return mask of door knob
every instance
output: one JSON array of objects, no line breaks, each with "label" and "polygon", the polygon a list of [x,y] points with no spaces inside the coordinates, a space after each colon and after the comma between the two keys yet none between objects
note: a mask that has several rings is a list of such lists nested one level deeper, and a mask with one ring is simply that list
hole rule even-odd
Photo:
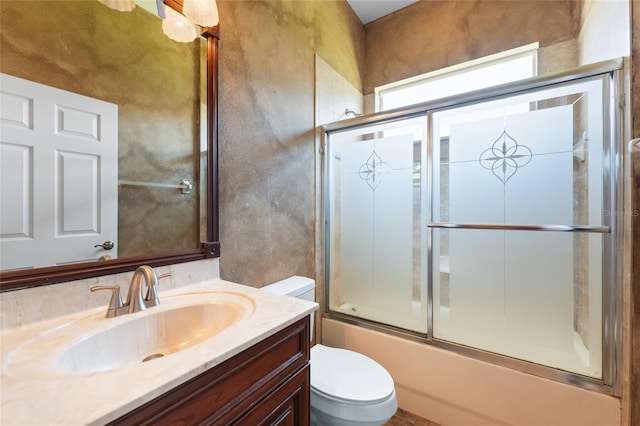
[{"label": "door knob", "polygon": [[106,241],[102,244],[98,244],[93,247],[96,248],[100,247],[104,249],[105,250],[109,250],[113,249],[114,245],[114,243],[110,241]]}]

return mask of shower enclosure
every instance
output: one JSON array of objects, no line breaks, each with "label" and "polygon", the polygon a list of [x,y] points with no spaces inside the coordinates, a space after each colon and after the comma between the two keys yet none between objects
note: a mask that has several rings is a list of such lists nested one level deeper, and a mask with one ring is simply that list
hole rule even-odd
[{"label": "shower enclosure", "polygon": [[616,346],[619,316],[615,297],[619,289],[615,251],[620,239],[621,192],[619,180],[621,142],[618,131],[617,82],[621,61],[610,61],[551,76],[536,78],[398,110],[347,120],[325,126],[324,150],[327,315],[393,332],[470,355],[563,381],[611,392],[615,387]]}]

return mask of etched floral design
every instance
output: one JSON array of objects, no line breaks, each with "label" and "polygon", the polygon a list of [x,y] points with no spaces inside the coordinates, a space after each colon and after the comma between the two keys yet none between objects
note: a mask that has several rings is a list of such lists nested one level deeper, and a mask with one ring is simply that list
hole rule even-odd
[{"label": "etched floral design", "polygon": [[380,176],[388,171],[385,166],[389,165],[381,159],[378,154],[374,150],[365,163],[360,167],[359,171],[359,175],[369,186],[373,191],[377,188],[381,181]]},{"label": "etched floral design", "polygon": [[504,130],[498,138],[492,145],[492,146],[481,153],[479,160],[480,165],[484,168],[491,171],[504,185],[509,179],[514,176],[518,169],[527,165],[532,160],[532,151],[526,146],[520,144]]}]

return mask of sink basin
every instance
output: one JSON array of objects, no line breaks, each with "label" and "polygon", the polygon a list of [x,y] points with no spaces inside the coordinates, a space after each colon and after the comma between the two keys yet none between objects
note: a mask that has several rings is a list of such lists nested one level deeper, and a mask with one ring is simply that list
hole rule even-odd
[{"label": "sink basin", "polygon": [[226,301],[212,303],[191,305],[163,311],[136,318],[90,336],[65,349],[58,358],[58,365],[62,370],[74,373],[86,373],[109,370],[162,357],[195,345],[217,334],[239,320],[244,312],[243,306],[237,303]]},{"label": "sink basin", "polygon": [[[215,336],[236,323],[252,314],[255,306],[251,298],[237,293],[209,292],[168,298],[169,302],[137,313],[123,315],[116,318],[103,318],[103,314],[70,323],[42,334],[16,349],[10,356],[6,371],[15,376],[41,377],[43,373],[60,375],[97,373],[152,361],[189,348]],[[42,353],[50,353],[47,362],[42,363]],[[32,362],[40,357],[40,363]]]}]

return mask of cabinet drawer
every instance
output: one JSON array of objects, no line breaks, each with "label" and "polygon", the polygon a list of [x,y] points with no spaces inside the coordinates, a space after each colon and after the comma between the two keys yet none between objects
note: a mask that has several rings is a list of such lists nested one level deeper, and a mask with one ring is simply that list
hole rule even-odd
[{"label": "cabinet drawer", "polygon": [[269,425],[286,426],[305,426],[309,424],[310,420],[310,367],[307,365],[273,392],[257,404],[233,426],[265,426]]},{"label": "cabinet drawer", "polygon": [[[309,320],[308,316],[249,348],[237,355],[132,411],[111,423],[119,425],[189,425],[210,424],[221,425],[232,424],[259,404],[266,396],[278,389],[298,372],[308,366],[309,356]],[[305,402],[308,411],[308,393]],[[305,385],[308,388],[308,379]]]}]

